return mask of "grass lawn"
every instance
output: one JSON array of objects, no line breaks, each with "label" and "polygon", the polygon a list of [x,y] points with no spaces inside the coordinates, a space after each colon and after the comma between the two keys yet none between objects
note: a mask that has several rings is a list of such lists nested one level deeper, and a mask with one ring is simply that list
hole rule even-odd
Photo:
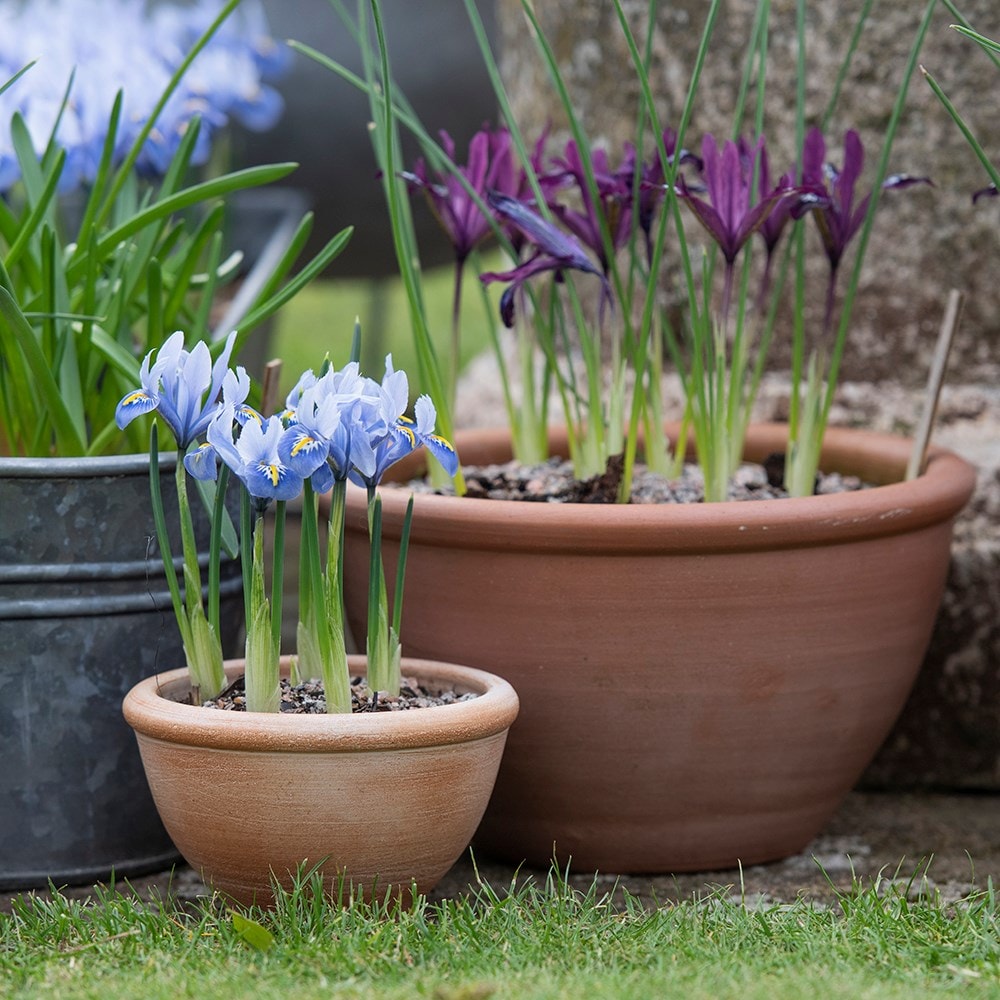
[{"label": "grass lawn", "polygon": [[0,996],[8,998],[200,998],[434,998],[438,1000],[632,998],[873,998],[880,1000],[945,995],[1000,997],[1000,943],[997,901],[991,888],[958,903],[946,904],[936,897],[909,901],[906,888],[893,881],[856,888],[829,907],[804,901],[755,908],[720,894],[649,909],[627,895],[573,890],[556,873],[541,881],[518,881],[499,890],[482,884],[469,896],[395,910],[355,903],[342,909],[318,900],[308,885],[281,898],[275,912],[245,911],[236,915],[216,900],[188,909],[169,903],[141,903],[105,889],[89,902],[22,897],[11,914],[0,914]]},{"label": "grass lawn", "polygon": [[[309,368],[318,369],[327,353],[336,368],[348,361],[356,318],[360,320],[362,332],[362,370],[377,380],[383,375],[385,354],[392,351],[394,366],[410,375],[412,397],[422,392],[404,290],[399,279],[330,279],[311,283],[279,312],[269,356],[282,359],[282,391],[286,393],[300,373]],[[453,269],[448,266],[425,272],[423,284],[427,314],[439,359],[443,365],[451,350],[451,311],[453,291]],[[481,295],[478,280],[472,268],[468,268],[462,290],[464,302],[460,358],[461,366],[490,345],[490,324],[498,322],[496,314],[488,314],[480,305]]]}]

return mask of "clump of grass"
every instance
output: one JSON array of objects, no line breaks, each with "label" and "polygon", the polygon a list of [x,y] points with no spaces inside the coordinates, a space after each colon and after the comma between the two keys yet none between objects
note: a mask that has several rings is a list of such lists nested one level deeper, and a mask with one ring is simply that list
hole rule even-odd
[{"label": "clump of grass", "polygon": [[[404,289],[399,278],[333,278],[311,283],[278,313],[274,335],[267,349],[268,357],[279,357],[283,360],[281,398],[290,390],[297,374],[310,367],[317,367],[327,351],[336,366],[349,359],[356,318],[362,329],[362,370],[373,378],[381,377],[386,353],[392,352],[396,368],[412,373],[411,394],[415,396],[426,391],[418,376],[419,364],[410,329]],[[450,303],[453,292],[453,275],[450,267],[431,270],[425,275],[424,290],[434,346],[442,352],[450,349]],[[465,322],[459,364],[461,368],[489,347],[493,335],[491,331],[492,315],[473,313]],[[478,279],[470,274],[466,280],[468,295],[478,294]]]},{"label": "clump of grass", "polygon": [[446,1000],[605,997],[628,999],[654,996],[779,998],[808,996],[905,997],[938,995],[995,996],[1000,992],[1000,929],[993,884],[951,904],[935,893],[914,892],[920,882],[885,876],[836,894],[833,906],[801,899],[791,904],[751,903],[732,896],[730,887],[675,903],[651,906],[617,886],[605,891],[598,880],[579,890],[564,873],[554,869],[544,878],[517,876],[500,888],[481,881],[466,894],[435,903],[419,896],[406,906],[389,899],[332,905],[319,894],[316,877],[305,871],[291,891],[280,893],[274,910],[233,910],[216,897],[187,908],[171,898],[144,901],[111,888],[97,888],[92,900],[22,896],[0,920],[0,995],[11,998],[182,997],[352,997],[397,998],[423,996]]}]

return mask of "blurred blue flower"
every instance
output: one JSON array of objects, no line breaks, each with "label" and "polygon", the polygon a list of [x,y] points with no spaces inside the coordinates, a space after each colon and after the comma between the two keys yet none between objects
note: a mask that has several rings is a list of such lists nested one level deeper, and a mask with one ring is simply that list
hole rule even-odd
[{"label": "blurred blue flower", "polygon": [[[0,79],[8,79],[32,60],[38,63],[0,98],[0,120],[6,125],[16,111],[22,114],[37,152],[41,155],[57,122],[57,139],[68,155],[59,188],[64,192],[93,181],[107,133],[112,106],[119,91],[123,91],[122,117],[115,140],[115,157],[120,161],[148,120],[171,76],[222,7],[221,0],[199,0],[191,6],[165,2],[152,10],[130,0],[33,0],[29,3],[0,0]],[[260,2],[248,0],[231,15],[192,64],[159,117],[136,165],[140,173],[161,176],[194,117],[201,117],[202,124],[192,161],[198,166],[208,159],[214,134],[234,118],[250,129],[267,129],[276,122],[284,107],[280,95],[265,82],[286,68],[290,52],[270,38]],[[8,130],[0,130],[0,191],[9,189],[21,175]]]}]

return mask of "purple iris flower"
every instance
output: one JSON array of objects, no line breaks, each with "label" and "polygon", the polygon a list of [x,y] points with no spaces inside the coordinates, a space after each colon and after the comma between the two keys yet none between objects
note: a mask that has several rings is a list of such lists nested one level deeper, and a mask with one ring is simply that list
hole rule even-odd
[{"label": "purple iris flower", "polygon": [[760,160],[766,146],[761,136],[753,146],[727,141],[721,151],[711,134],[704,136],[702,145],[703,175],[708,200],[693,195],[682,176],[678,176],[678,194],[684,199],[699,221],[719,245],[726,262],[722,309],[723,324],[727,321],[732,291],[734,264],[737,256],[755,232],[759,231],[781,200],[795,196],[796,189],[778,187],[768,190],[760,182]]},{"label": "purple iris flower", "polygon": [[668,126],[661,135],[662,159],[658,149],[649,163],[639,162],[636,148],[631,144],[626,144],[624,158],[618,174],[633,192],[638,171],[639,194],[635,209],[639,226],[644,235],[648,263],[652,262],[652,224],[656,209],[663,197],[666,180],[664,160],[669,168],[677,158],[679,165],[692,165],[699,173],[703,168],[702,160],[685,149],[677,150],[677,132]]},{"label": "purple iris flower", "polygon": [[[463,263],[471,252],[491,231],[490,221],[457,177],[448,171],[432,179],[422,158],[415,163],[413,171],[402,174],[412,188],[423,191],[434,214],[451,241],[458,261]],[[509,194],[515,194],[518,180],[510,135],[502,126],[494,131],[485,126],[470,140],[467,165],[457,167],[472,189],[484,200],[487,190],[497,190]],[[455,143],[447,132],[440,131],[441,143],[450,160],[455,163]]]},{"label": "purple iris flower", "polygon": [[[465,263],[470,253],[492,230],[493,221],[481,205],[488,190],[499,190],[508,194],[515,194],[519,181],[510,133],[502,127],[492,131],[485,126],[470,140],[467,166],[457,166],[458,172],[478,197],[473,197],[458,176],[448,171],[434,180],[429,176],[423,160],[418,160],[412,173],[403,173],[412,189],[423,189],[432,210],[451,241],[455,254],[451,333],[451,355],[447,383],[448,397],[454,399],[458,377],[458,359],[460,354],[462,294]],[[453,141],[447,132],[441,131],[442,145],[451,162],[455,164],[455,149]]]},{"label": "purple iris flower", "polygon": [[[207,344],[199,341],[190,352],[184,349],[184,333],[178,330],[166,340],[158,351],[150,351],[143,360],[140,370],[140,388],[127,393],[120,401],[116,409],[116,423],[121,430],[139,415],[156,411],[170,427],[180,451],[184,452],[193,441],[205,431],[217,410],[236,335],[235,331],[230,334],[220,355],[213,366]],[[249,381],[244,374],[234,385],[244,387],[243,397],[233,403],[242,403],[249,389]]]},{"label": "purple iris flower", "polygon": [[[759,295],[759,305],[763,309],[770,291],[772,266],[774,253],[789,221],[801,219],[808,211],[826,206],[828,200],[822,186],[812,185],[796,185],[794,172],[788,171],[781,176],[776,185],[772,186],[770,166],[766,146],[761,146],[758,163],[758,186],[761,191],[775,191],[788,192],[785,196],[779,198],[761,225],[758,231],[765,245],[766,257]],[[752,160],[753,152],[747,140],[741,137],[739,143],[741,152],[748,162]]]},{"label": "purple iris flower", "polygon": [[[545,167],[545,148],[548,140],[549,128],[547,125],[537,139],[531,153],[529,169],[520,166],[514,189],[509,191],[493,188],[516,199],[523,204],[533,207],[538,204],[531,181],[532,175],[540,190],[544,201],[548,205],[554,200],[556,191],[565,184],[563,180],[549,176]],[[511,244],[515,258],[519,258],[525,246],[525,237],[518,228],[501,219],[504,223],[505,232]]]},{"label": "purple iris flower", "polygon": [[[711,134],[704,136],[702,147],[703,173],[708,200],[694,196],[682,176],[678,176],[678,190],[699,221],[717,242],[728,265],[732,265],[741,250],[754,233],[760,229],[779,201],[790,193],[781,187],[766,191],[759,182],[758,161],[765,147],[763,136],[751,147],[745,145],[743,150],[736,142],[727,141],[721,151]],[[759,191],[753,203],[755,188]]]},{"label": "purple iris flower", "polygon": [[[864,159],[864,149],[858,133],[852,129],[845,133],[843,165],[840,170],[826,161],[826,147],[821,129],[813,128],[808,132],[803,149],[803,180],[807,187],[824,191],[824,203],[813,213],[830,263],[830,282],[828,291],[825,328],[829,328],[832,317],[834,291],[838,269],[848,244],[864,223],[871,197],[871,192],[855,203],[856,187],[862,171]],[[912,176],[907,174],[897,174],[884,179],[882,189],[902,188],[918,184],[932,184],[929,178]]]},{"label": "purple iris flower", "polygon": [[612,250],[617,251],[627,244],[631,230],[633,194],[632,175],[611,170],[605,149],[596,149],[591,153],[592,167],[598,198],[596,205],[591,195],[582,159],[576,141],[570,140],[566,145],[563,157],[554,160],[553,164],[557,169],[546,175],[546,180],[560,184],[570,182],[577,190],[582,210],[571,209],[551,199],[548,205],[564,226],[598,257],[604,274],[608,274],[610,265],[601,231],[601,217],[605,220],[610,235]]},{"label": "purple iris flower", "polygon": [[[849,241],[854,237],[863,224],[871,197],[870,192],[855,204],[855,188],[863,167],[864,149],[857,132],[851,129],[845,134],[843,166],[841,170],[826,161],[826,148],[822,132],[814,127],[807,135],[803,152],[803,175],[805,184],[825,190],[827,203],[816,212],[815,216],[832,269],[836,271]],[[918,184],[931,184],[930,178],[897,173],[885,179],[882,185],[884,189],[902,188]]]},{"label": "purple iris flower", "polygon": [[552,270],[560,281],[562,272],[570,268],[598,276],[601,280],[604,300],[610,301],[611,294],[607,279],[600,269],[593,264],[575,238],[563,232],[517,200],[496,192],[489,192],[488,199],[490,206],[503,218],[519,230],[523,237],[537,248],[536,252],[516,268],[506,272],[488,272],[480,275],[480,279],[485,285],[496,281],[511,282],[502,295],[500,305],[501,316],[506,327],[512,327],[514,320],[514,299],[517,292],[528,279],[539,273]]},{"label": "purple iris flower", "polygon": [[[770,259],[779,242],[785,228],[796,210],[796,203],[791,199],[786,198],[779,201],[761,224],[759,231],[767,250],[768,259]],[[766,191],[772,190],[770,166],[766,148],[761,148],[758,163],[758,185],[760,190]],[[775,187],[782,189],[795,188],[794,172],[786,172],[779,179]],[[742,154],[748,158],[752,157],[752,150],[746,140],[741,136],[739,143]]]}]

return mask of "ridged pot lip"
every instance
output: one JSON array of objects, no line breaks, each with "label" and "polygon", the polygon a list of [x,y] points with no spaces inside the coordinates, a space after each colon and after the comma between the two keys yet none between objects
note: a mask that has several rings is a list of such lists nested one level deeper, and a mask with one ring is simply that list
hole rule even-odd
[{"label": "ridged pot lip", "polygon": [[[478,692],[478,697],[465,702],[396,712],[345,714],[297,714],[218,711],[172,701],[168,695],[181,693],[188,687],[188,671],[185,667],[143,679],[127,693],[122,710],[130,727],[145,737],[181,745],[235,751],[260,751],[305,753],[328,752],[373,752],[453,745],[485,739],[506,731],[517,716],[520,702],[512,686],[501,677],[476,668],[450,663],[403,657],[403,675],[461,690]],[[242,659],[226,662],[226,674],[231,680],[244,671]],[[364,673],[365,656],[349,656],[351,672]]]},{"label": "ridged pot lip", "polygon": [[[825,434],[822,467],[886,484],[868,489],[820,496],[739,502],[684,504],[551,504],[453,497],[418,493],[414,499],[413,544],[508,551],[645,554],[744,551],[840,544],[910,532],[952,520],[967,503],[975,487],[976,471],[970,463],[945,448],[930,448],[925,472],[912,481],[892,481],[903,477],[912,445],[908,438],[871,431],[831,427]],[[510,436],[506,430],[460,431],[455,442],[461,459],[468,464],[482,461],[481,456],[496,455],[495,462],[510,458]],[[746,457],[758,460],[787,446],[787,426],[783,424],[752,424],[747,436]],[[384,536],[397,539],[409,496],[408,489],[381,489]],[[366,530],[364,490],[351,488],[348,498],[348,529]],[[401,466],[402,481],[421,472],[416,462]]]},{"label": "ridged pot lip", "polygon": [[[0,456],[0,479],[16,479],[89,478],[148,475],[150,457],[149,453],[109,456],[47,457]],[[172,471],[176,464],[177,452],[160,452],[159,459],[162,471]]]}]

